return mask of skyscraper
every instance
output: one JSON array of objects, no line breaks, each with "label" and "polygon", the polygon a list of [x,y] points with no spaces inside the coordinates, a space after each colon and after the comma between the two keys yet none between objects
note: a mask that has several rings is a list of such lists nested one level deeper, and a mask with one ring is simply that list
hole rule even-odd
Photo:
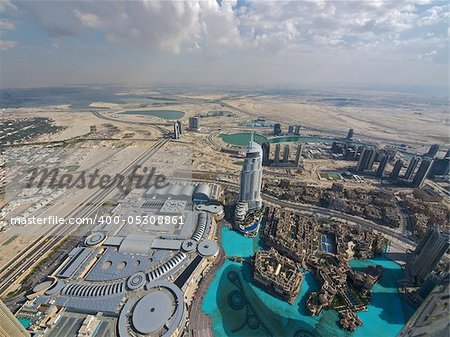
[{"label": "skyscraper", "polygon": [[289,125],[288,128],[288,134],[292,134],[294,131],[294,125]]},{"label": "skyscraper", "polygon": [[178,122],[174,122],[173,127],[173,139],[179,139],[181,134]]},{"label": "skyscraper", "polygon": [[280,154],[281,148],[280,144],[276,144],[275,146],[274,163],[278,164],[280,159]]},{"label": "skyscraper", "polygon": [[411,268],[413,275],[419,280],[424,280],[433,270],[450,247],[450,240],[449,233],[445,232],[434,226],[432,226],[427,231],[422,239],[417,246],[414,252],[414,259]]},{"label": "skyscraper", "polygon": [[361,154],[358,162],[356,167],[356,171],[359,172],[364,172],[365,170],[369,170],[372,168],[374,160],[375,160],[376,153],[374,149],[368,148],[364,148]]},{"label": "skyscraper", "polygon": [[198,131],[199,129],[199,118],[197,117],[189,117],[189,129],[193,131]]},{"label": "skyscraper", "polygon": [[446,175],[450,174],[450,159],[449,157],[445,157],[443,158],[435,159],[432,166],[430,173],[431,176]]},{"label": "skyscraper", "polygon": [[285,145],[284,150],[283,158],[283,162],[288,163],[289,159],[289,154],[290,148],[289,150],[289,145]]},{"label": "skyscraper", "polygon": [[448,312],[450,305],[450,285],[446,282],[435,287],[431,293],[423,302],[410,319],[400,332],[398,337],[422,337],[426,336],[439,337],[449,337],[450,323],[448,316]]},{"label": "skyscraper", "polygon": [[398,179],[399,175],[400,172],[403,166],[403,161],[399,159],[399,161],[398,159],[394,165],[393,169],[389,176],[389,179],[395,181]]},{"label": "skyscraper", "polygon": [[384,172],[387,164],[389,160],[389,155],[385,155],[381,160],[377,170],[376,172],[376,176],[379,177],[383,177]]},{"label": "skyscraper", "polygon": [[11,337],[29,337],[30,333],[26,330],[13,314],[0,299],[0,336]]},{"label": "skyscraper", "polygon": [[349,140],[353,139],[354,134],[354,130],[353,129],[349,129],[346,139]]},{"label": "skyscraper", "polygon": [[270,143],[266,142],[264,142],[261,147],[262,147],[263,154],[263,158],[262,161],[263,165],[265,165],[269,164],[270,160]]},{"label": "skyscraper", "polygon": [[426,155],[430,157],[435,157],[439,150],[439,144],[434,144],[432,145],[431,145],[429,150]]},{"label": "skyscraper", "polygon": [[414,172],[420,160],[420,158],[419,157],[415,157],[413,158],[412,158],[408,166],[408,167],[404,176],[404,179],[409,180],[411,180],[414,174]]},{"label": "skyscraper", "polygon": [[281,134],[281,124],[279,123],[275,123],[274,126],[274,132],[273,130],[274,136],[277,136]]},{"label": "skyscraper", "polygon": [[295,162],[296,167],[299,168],[301,163],[301,157],[303,146],[303,144],[299,143],[297,149],[296,155]]},{"label": "skyscraper", "polygon": [[300,135],[301,126],[299,125],[295,125],[294,128],[294,134],[296,135]]},{"label": "skyscraper", "polygon": [[180,136],[181,136],[182,132],[182,125],[181,121],[177,121],[176,123],[177,123]]},{"label": "skyscraper", "polygon": [[247,203],[249,209],[256,209],[262,206],[261,192],[262,178],[262,162],[263,152],[260,145],[253,141],[253,137],[249,144],[240,176],[240,186],[239,201]]},{"label": "skyscraper", "polygon": [[423,186],[424,182],[427,177],[429,173],[433,163],[433,159],[424,159],[421,163],[413,180],[413,186],[419,188]]}]

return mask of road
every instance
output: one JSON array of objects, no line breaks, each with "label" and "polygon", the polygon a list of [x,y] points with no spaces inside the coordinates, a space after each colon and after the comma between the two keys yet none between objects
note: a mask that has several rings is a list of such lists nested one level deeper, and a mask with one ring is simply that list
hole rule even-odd
[{"label": "road", "polygon": [[[5,295],[8,289],[31,269],[38,261],[60,243],[64,238],[77,230],[79,226],[71,227],[63,224],[53,228],[37,239],[4,267],[0,271],[1,278],[0,281],[0,295]],[[96,211],[101,206],[103,201],[107,197],[116,189],[113,185],[109,188],[97,190],[93,195],[66,216],[66,218],[86,218]],[[167,143],[171,139],[162,139],[140,156],[134,160],[123,170],[118,174],[126,175],[132,171],[135,166],[145,162]]]}]

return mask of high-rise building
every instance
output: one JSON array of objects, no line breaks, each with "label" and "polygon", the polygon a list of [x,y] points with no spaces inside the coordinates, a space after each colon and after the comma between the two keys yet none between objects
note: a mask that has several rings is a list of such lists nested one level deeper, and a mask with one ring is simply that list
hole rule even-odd
[{"label": "high-rise building", "polygon": [[430,157],[435,157],[439,150],[439,144],[434,144],[432,145],[431,145],[429,150],[426,155]]},{"label": "high-rise building", "polygon": [[277,136],[281,134],[281,124],[279,123],[275,123],[274,126],[274,132],[273,130],[274,136]]},{"label": "high-rise building", "polygon": [[288,134],[293,134],[294,130],[294,125],[289,125],[288,128]]},{"label": "high-rise building", "polygon": [[289,160],[289,154],[290,148],[289,150],[289,145],[285,145],[284,150],[283,158],[283,162],[287,163]]},{"label": "high-rise building", "polygon": [[189,129],[193,131],[198,131],[199,129],[199,117],[194,116],[189,118]]},{"label": "high-rise building", "polygon": [[398,337],[423,337],[427,336],[436,337],[448,337],[450,330],[449,312],[450,302],[450,286],[448,282],[436,286],[427,298],[423,302],[400,332]]},{"label": "high-rise building", "polygon": [[433,163],[433,159],[424,159],[421,163],[413,180],[413,186],[419,188],[423,186],[424,182],[428,175],[431,169]]},{"label": "high-rise building", "polygon": [[303,146],[303,144],[299,143],[297,147],[295,162],[295,165],[297,168],[300,167],[301,161],[301,157]]},{"label": "high-rise building", "polygon": [[450,159],[449,157],[445,157],[443,158],[435,159],[432,166],[430,173],[430,176],[447,175],[449,175],[450,171]]},{"label": "high-rise building", "polygon": [[300,135],[301,126],[299,125],[295,125],[294,128],[294,134],[296,135]]},{"label": "high-rise building", "polygon": [[401,170],[403,166],[403,161],[399,159],[395,163],[392,171],[389,176],[389,179],[395,181],[399,178],[399,175]]},{"label": "high-rise building", "polygon": [[445,158],[450,158],[450,149],[448,149],[444,157]]},{"label": "high-rise building", "polygon": [[419,157],[415,157],[413,158],[412,158],[409,164],[405,174],[404,177],[404,179],[409,180],[411,180],[414,174],[416,168],[420,160],[420,158]]},{"label": "high-rise building", "polygon": [[448,251],[450,244],[450,237],[448,232],[441,231],[440,229],[435,226],[431,226],[426,232],[424,236],[417,246],[414,252],[414,258],[411,267],[412,274],[417,278],[415,279],[422,281],[427,278],[430,273],[432,272],[439,262],[444,254]]},{"label": "high-rise building", "polygon": [[380,161],[380,163],[377,169],[376,174],[377,177],[383,177],[384,172],[387,164],[389,160],[389,155],[385,155]]},{"label": "high-rise building", "polygon": [[13,314],[0,299],[0,336],[11,337],[29,337],[30,333],[26,330]]},{"label": "high-rise building", "polygon": [[376,153],[377,152],[373,149],[369,148],[364,148],[361,154],[358,162],[356,167],[356,171],[359,172],[363,172],[366,170],[370,170],[372,167],[375,159]]},{"label": "high-rise building", "polygon": [[353,139],[354,134],[354,130],[353,129],[349,129],[346,139],[349,140]]},{"label": "high-rise building", "polygon": [[177,121],[179,131],[180,137],[182,134],[182,125],[181,121]]},{"label": "high-rise building", "polygon": [[280,154],[281,148],[280,144],[276,144],[275,146],[274,163],[278,164],[280,160]]},{"label": "high-rise building", "polygon": [[261,208],[262,204],[261,192],[262,178],[262,162],[263,152],[260,145],[253,141],[253,137],[249,144],[240,176],[240,185],[239,202],[243,202],[247,203],[249,209],[254,209]]},{"label": "high-rise building", "polygon": [[264,142],[261,147],[262,147],[263,154],[263,158],[262,161],[263,165],[268,165],[270,161],[270,143],[266,142]]},{"label": "high-rise building", "polygon": [[179,123],[178,122],[174,122],[173,127],[173,139],[179,139],[181,134],[179,126]]}]

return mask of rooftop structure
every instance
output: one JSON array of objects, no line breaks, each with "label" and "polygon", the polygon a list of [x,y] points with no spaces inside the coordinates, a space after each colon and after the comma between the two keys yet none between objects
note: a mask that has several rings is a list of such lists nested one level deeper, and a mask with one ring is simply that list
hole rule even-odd
[{"label": "rooftop structure", "polygon": [[0,299],[0,336],[11,337],[29,337],[30,334],[23,326],[13,314]]},{"label": "rooftop structure", "polygon": [[300,265],[288,258],[279,254],[275,249],[270,249],[272,250],[257,252],[255,255],[254,260],[254,274],[253,274],[255,282],[270,290],[275,296],[278,296],[290,303],[293,303],[300,290],[301,285],[303,278],[302,274],[300,270]]}]

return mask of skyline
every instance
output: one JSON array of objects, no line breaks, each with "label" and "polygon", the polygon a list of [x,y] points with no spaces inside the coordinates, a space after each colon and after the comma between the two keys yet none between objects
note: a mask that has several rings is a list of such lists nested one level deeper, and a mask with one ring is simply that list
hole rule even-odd
[{"label": "skyline", "polygon": [[424,87],[448,89],[448,30],[449,5],[443,1],[397,2],[325,2],[303,1],[299,2],[199,1],[172,1],[94,2],[88,1],[40,2],[8,1],[0,2],[1,88],[92,84],[157,85],[174,85],[253,86],[257,87],[321,85],[393,87]]}]

